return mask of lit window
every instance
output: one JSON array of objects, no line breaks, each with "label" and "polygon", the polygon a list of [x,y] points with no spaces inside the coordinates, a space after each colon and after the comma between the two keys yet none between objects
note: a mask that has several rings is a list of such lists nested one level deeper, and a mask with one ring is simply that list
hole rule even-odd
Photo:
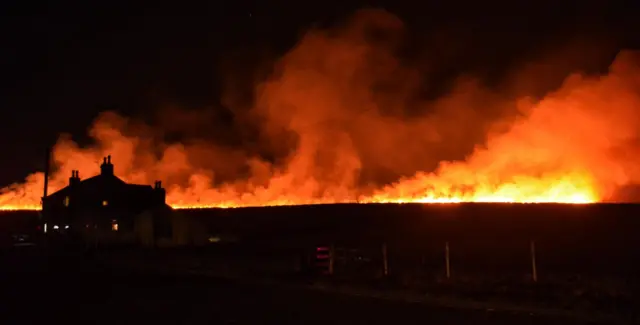
[{"label": "lit window", "polygon": [[69,196],[66,196],[63,202],[64,202],[64,206],[67,207],[69,206],[69,202],[70,200]]},{"label": "lit window", "polygon": [[108,205],[108,201],[107,200],[103,200],[102,203],[103,206],[107,206]]},{"label": "lit window", "polygon": [[113,220],[112,223],[112,231],[118,231],[118,224],[116,220]]}]

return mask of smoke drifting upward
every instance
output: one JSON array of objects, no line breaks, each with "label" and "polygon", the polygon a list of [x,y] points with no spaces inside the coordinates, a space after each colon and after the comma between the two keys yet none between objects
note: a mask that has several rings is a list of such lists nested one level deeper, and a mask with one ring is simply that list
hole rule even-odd
[{"label": "smoke drifting upward", "polygon": [[[143,127],[113,113],[103,113],[89,131],[98,144],[89,148],[79,148],[69,137],[61,137],[54,149],[55,172],[50,183],[52,191],[66,186],[72,169],[87,177],[97,174],[102,156],[112,155],[117,176],[128,182],[150,184],[158,178],[167,184],[168,202],[175,207],[217,206],[222,207],[345,202],[550,202],[583,203],[616,200],[621,190],[640,183],[640,56],[634,52],[620,52],[606,75],[591,77],[579,74],[571,74],[558,89],[539,99],[524,97],[515,99],[483,87],[481,81],[462,77],[446,95],[434,100],[420,99],[422,73],[404,63],[397,56],[404,26],[396,17],[382,11],[361,11],[344,27],[328,30],[312,30],[305,34],[295,47],[278,61],[271,76],[256,87],[254,104],[248,114],[260,131],[260,150],[277,159],[266,159],[245,148],[231,148],[221,144],[195,140],[182,143],[167,143],[149,126]],[[37,172],[21,183],[3,189],[0,195],[0,208],[38,208],[44,176]]]}]

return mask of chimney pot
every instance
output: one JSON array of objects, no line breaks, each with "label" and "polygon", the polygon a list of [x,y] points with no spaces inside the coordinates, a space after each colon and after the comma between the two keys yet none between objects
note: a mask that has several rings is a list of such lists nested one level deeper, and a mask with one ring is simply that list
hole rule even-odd
[{"label": "chimney pot", "polygon": [[162,189],[162,185],[161,181],[155,181],[154,187],[155,196],[156,196],[158,200],[158,204],[162,204],[162,205],[166,204],[166,193],[164,189]]},{"label": "chimney pot", "polygon": [[79,175],[79,171],[75,170],[72,170],[72,174],[69,180],[69,185],[72,186],[79,183],[80,182]]},{"label": "chimney pot", "polygon": [[111,156],[109,155],[103,158],[103,164],[100,166],[102,175],[113,175],[114,171],[113,173],[114,168],[112,164],[111,163]]}]

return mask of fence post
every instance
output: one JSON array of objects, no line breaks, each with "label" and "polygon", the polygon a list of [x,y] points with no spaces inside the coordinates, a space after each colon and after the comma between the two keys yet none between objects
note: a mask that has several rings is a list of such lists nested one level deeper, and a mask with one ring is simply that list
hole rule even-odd
[{"label": "fence post", "polygon": [[532,278],[533,282],[537,282],[537,271],[536,258],[535,241],[531,240],[530,243],[530,253],[532,272]]},{"label": "fence post", "polygon": [[449,241],[445,242],[445,264],[446,270],[445,268],[446,274],[446,278],[449,279],[450,279],[451,275],[450,264],[450,254]]},{"label": "fence post", "polygon": [[329,249],[329,275],[333,275],[334,273],[334,268],[335,250],[335,245],[333,244],[332,243]]},{"label": "fence post", "polygon": [[388,256],[387,247],[386,243],[383,243],[382,248],[383,266],[383,274],[384,276],[388,276],[389,272],[388,267]]},{"label": "fence post", "polygon": [[297,253],[294,256],[294,272],[296,273],[300,273],[302,270],[303,258],[304,258],[303,254]]}]

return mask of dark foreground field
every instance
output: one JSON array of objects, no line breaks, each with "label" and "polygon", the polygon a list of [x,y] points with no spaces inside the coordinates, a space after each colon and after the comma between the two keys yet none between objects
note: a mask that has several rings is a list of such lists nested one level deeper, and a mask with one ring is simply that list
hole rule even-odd
[{"label": "dark foreground field", "polygon": [[23,324],[44,321],[51,324],[66,321],[82,321],[94,324],[143,324],[147,323],[164,324],[385,324],[508,324],[579,324],[563,318],[556,319],[523,313],[500,313],[482,310],[468,311],[432,307],[419,303],[411,303],[335,294],[277,285],[244,284],[240,282],[200,276],[168,276],[116,271],[104,266],[94,257],[43,256],[21,252],[3,256],[0,277],[0,324]]}]

